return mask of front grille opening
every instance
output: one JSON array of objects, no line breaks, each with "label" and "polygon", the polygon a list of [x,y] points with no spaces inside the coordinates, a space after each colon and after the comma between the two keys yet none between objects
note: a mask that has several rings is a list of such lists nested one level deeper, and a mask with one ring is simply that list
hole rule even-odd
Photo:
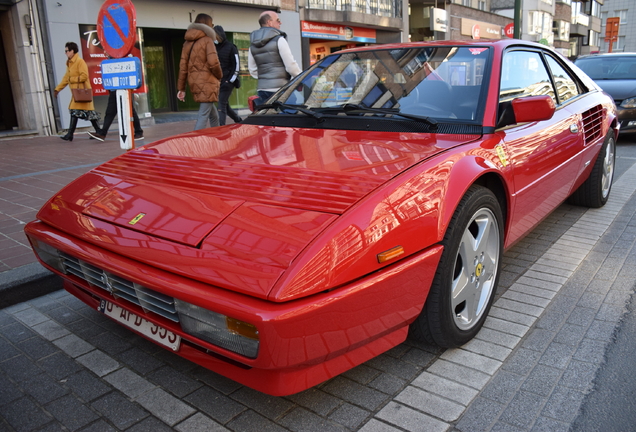
[{"label": "front grille opening", "polygon": [[176,311],[174,298],[163,294],[103,270],[77,258],[71,256],[61,251],[59,251],[63,267],[66,273],[71,274],[87,282],[91,287],[95,287],[105,291],[117,298],[123,299],[139,306],[146,312],[151,312],[161,316],[174,322],[179,322],[179,318]]}]

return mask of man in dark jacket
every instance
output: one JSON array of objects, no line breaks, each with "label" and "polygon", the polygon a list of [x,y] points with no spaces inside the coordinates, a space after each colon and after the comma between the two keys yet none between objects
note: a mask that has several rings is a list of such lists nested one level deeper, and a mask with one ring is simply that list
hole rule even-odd
[{"label": "man in dark jacket", "polygon": [[280,30],[281,22],[278,14],[272,11],[266,11],[261,14],[259,21],[261,28],[251,33],[250,38],[250,47],[248,61],[248,65],[251,76],[258,79],[257,89],[260,99],[259,103],[263,103],[291,79],[302,71],[294,59],[289,46],[285,38],[286,34]]},{"label": "man in dark jacket", "polygon": [[220,125],[225,125],[228,114],[236,124],[242,121],[241,117],[232,109],[229,103],[229,99],[234,88],[239,72],[239,57],[236,45],[227,40],[224,30],[221,26],[217,25],[214,28],[216,33],[218,42],[216,47],[219,60],[223,73],[221,80],[218,102],[219,122]]}]

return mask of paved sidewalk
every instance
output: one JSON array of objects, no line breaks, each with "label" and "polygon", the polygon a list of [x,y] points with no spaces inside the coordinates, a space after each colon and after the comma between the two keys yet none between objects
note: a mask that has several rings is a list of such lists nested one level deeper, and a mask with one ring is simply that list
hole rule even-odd
[{"label": "paved sidewalk", "polygon": [[[124,152],[119,146],[119,140],[115,123],[103,143],[89,138],[86,132],[93,128],[76,131],[73,142],[62,141],[59,136],[41,137],[16,137],[0,140],[0,247],[0,308],[28,298],[24,292],[30,292],[28,297],[33,298],[59,287],[59,281],[38,263],[23,231],[25,224],[35,219],[37,211],[62,187],[94,167]],[[196,113],[171,113],[159,116],[156,124],[144,127],[145,139],[136,142],[136,147],[168,137],[194,130]]]},{"label": "paved sidewalk", "polygon": [[[490,317],[476,339],[459,349],[442,350],[410,340],[384,354],[314,388],[289,397],[271,397],[258,393],[184,360],[117,325],[61,290],[0,310],[0,431],[76,430],[281,431],[553,431],[568,430],[602,362],[606,348],[634,290],[636,255],[636,166],[632,166],[614,184],[610,201],[604,208],[589,210],[564,204],[527,237],[504,255],[501,287]],[[23,171],[32,184],[40,188],[42,167]],[[98,157],[61,168],[60,173],[74,169],[102,161]],[[89,145],[83,141],[73,141],[73,145]],[[4,193],[3,182],[0,175],[0,193]]]},{"label": "paved sidewalk", "polygon": [[[95,166],[125,152],[119,146],[118,135],[112,130],[104,143],[92,139],[84,132],[76,132],[73,142],[65,141],[56,136],[7,139],[0,141],[0,152],[2,156],[0,163],[0,272],[10,270],[36,261],[23,233],[24,224],[35,219],[36,214],[40,207],[60,189],[74,179],[85,173]],[[136,142],[137,146],[145,144],[179,133],[191,131],[193,127],[192,121],[158,124],[145,128],[145,140]]]}]

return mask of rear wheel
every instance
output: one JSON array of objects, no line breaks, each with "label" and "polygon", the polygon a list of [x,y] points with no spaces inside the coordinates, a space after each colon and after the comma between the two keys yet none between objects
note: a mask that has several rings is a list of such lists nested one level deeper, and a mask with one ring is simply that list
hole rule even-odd
[{"label": "rear wheel", "polygon": [[596,160],[593,168],[587,180],[570,196],[569,201],[571,204],[595,208],[599,208],[605,205],[609,197],[613,180],[615,161],[615,140],[614,135],[611,131],[607,136]]},{"label": "rear wheel", "polygon": [[464,344],[474,337],[483,325],[491,306],[498,281],[503,244],[503,218],[498,200],[490,190],[481,186],[474,185],[466,193],[455,212],[442,243],[444,250],[432,285],[422,313],[411,326],[411,332],[416,338],[445,347],[456,347]]}]

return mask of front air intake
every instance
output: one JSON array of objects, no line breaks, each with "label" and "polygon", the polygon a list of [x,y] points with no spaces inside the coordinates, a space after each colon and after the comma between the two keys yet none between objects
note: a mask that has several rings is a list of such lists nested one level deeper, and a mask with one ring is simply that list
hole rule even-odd
[{"label": "front air intake", "polygon": [[105,271],[86,262],[59,251],[65,273],[71,274],[86,281],[90,286],[99,288],[110,293],[116,298],[124,299],[139,306],[146,312],[150,311],[155,313],[174,322],[179,322],[179,318],[175,308],[174,298],[157,292],[148,288]]}]

